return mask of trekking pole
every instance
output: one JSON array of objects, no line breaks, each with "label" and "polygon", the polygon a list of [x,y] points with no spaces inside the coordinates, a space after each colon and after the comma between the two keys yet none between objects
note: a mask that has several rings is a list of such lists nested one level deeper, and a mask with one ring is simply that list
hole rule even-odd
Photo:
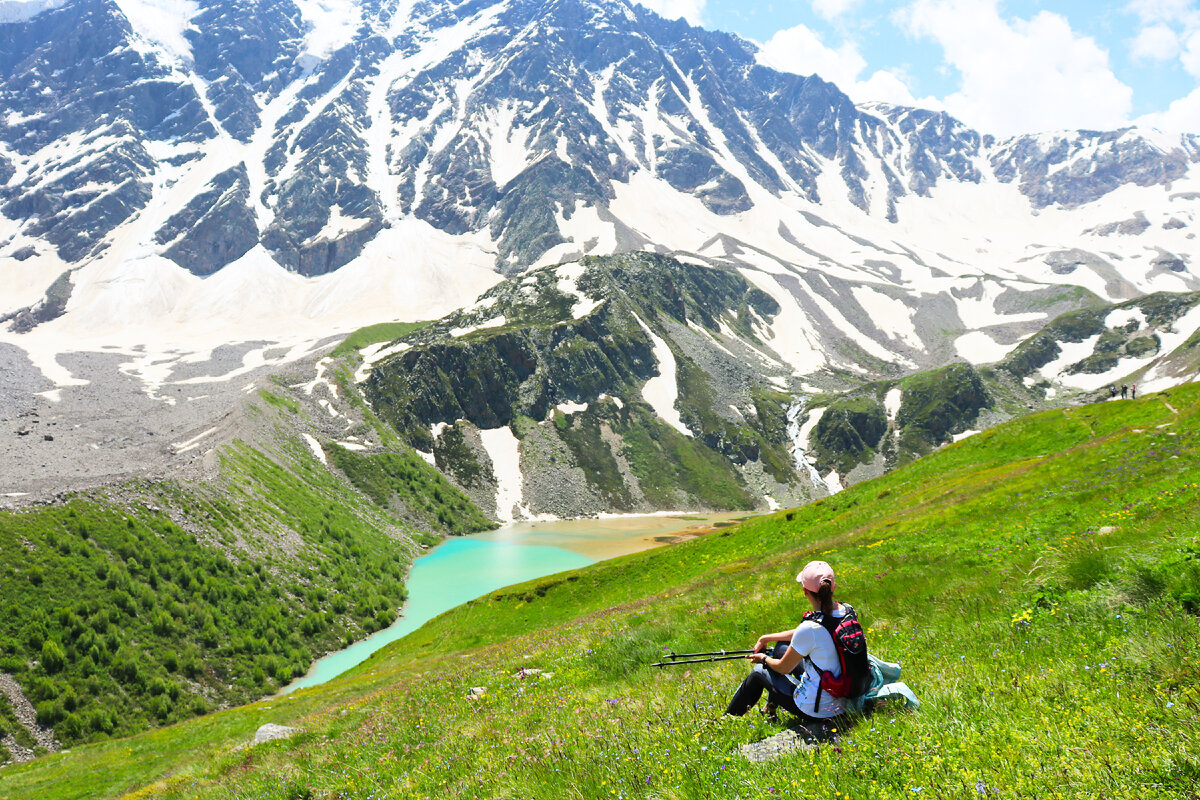
[{"label": "trekking pole", "polygon": [[[731,660],[744,660],[750,651],[746,651],[742,654],[717,655],[715,654],[708,657],[689,659],[662,661],[649,665],[656,667],[672,666],[682,664],[707,663],[711,662]],[[725,651],[728,653],[732,651]]]},{"label": "trekking pole", "polygon": [[664,657],[671,660],[689,658],[696,658],[710,656],[743,655],[749,655],[756,651],[752,649],[746,649],[742,650],[726,650],[707,652],[677,654],[673,652]]},{"label": "trekking pole", "polygon": [[727,660],[742,659],[756,651],[752,649],[743,650],[727,650],[678,654],[673,652],[663,657],[665,660],[650,665],[660,667],[681,664],[704,663]]}]

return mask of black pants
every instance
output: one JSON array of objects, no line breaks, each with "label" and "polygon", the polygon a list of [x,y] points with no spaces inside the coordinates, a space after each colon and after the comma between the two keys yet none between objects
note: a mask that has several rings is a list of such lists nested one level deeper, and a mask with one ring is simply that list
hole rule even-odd
[{"label": "black pants", "polygon": [[742,716],[758,703],[764,691],[768,692],[768,701],[793,714],[802,717],[808,717],[796,707],[793,696],[794,686],[788,678],[762,665],[757,665],[737,690],[726,711],[727,715]]}]

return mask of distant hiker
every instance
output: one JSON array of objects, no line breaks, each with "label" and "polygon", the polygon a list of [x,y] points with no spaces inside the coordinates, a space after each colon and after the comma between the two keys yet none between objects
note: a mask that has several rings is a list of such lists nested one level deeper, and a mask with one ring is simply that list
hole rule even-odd
[{"label": "distant hiker", "polygon": [[1128,389],[1127,385],[1123,384],[1121,387],[1121,395],[1122,399],[1127,399]]},{"label": "distant hiker", "polygon": [[1137,393],[1137,389],[1136,384],[1132,384],[1134,385],[1131,385],[1131,399],[1136,399]]},{"label": "distant hiker", "polygon": [[[779,706],[806,721],[821,723],[846,712],[849,699],[864,694],[871,681],[864,634],[852,606],[833,599],[836,580],[831,566],[822,560],[808,563],[797,577],[812,608],[795,629],[760,635],[749,659],[755,663],[753,670],[737,690],[726,711],[727,715],[742,716],[757,704],[764,690],[768,692],[768,709]],[[771,642],[788,642],[786,649],[778,646],[773,649],[777,656],[764,652]]]},{"label": "distant hiker", "polygon": [[1118,391],[1115,385],[1110,385],[1110,398],[1116,398]]}]

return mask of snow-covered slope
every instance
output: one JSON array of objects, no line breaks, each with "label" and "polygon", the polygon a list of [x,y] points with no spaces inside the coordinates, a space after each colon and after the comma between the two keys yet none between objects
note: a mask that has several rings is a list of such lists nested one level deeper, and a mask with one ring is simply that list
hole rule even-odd
[{"label": "snow-covered slope", "polygon": [[294,343],[386,319],[429,319],[470,303],[504,274],[593,254],[649,249],[739,271],[781,307],[774,319],[748,322],[800,382],[892,374],[958,359],[992,361],[1090,293],[1115,302],[1153,291],[1196,291],[1194,222],[1200,207],[1197,139],[1142,131],[1074,132],[993,140],[940,113],[878,105],[857,107],[832,84],[765,69],[748,41],[667,21],[626,0],[41,0],[0,14],[0,337],[31,352],[49,377],[59,352],[109,344],[127,353],[188,351],[234,340]]}]

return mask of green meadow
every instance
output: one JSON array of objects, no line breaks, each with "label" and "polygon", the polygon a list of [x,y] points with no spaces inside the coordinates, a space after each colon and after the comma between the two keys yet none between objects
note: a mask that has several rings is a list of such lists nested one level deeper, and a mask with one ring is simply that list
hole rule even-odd
[{"label": "green meadow", "polygon": [[[1200,387],[1190,385],[1145,398],[1046,412],[991,429],[829,499],[754,519],[694,540],[501,590],[448,612],[330,684],[1,770],[0,797],[327,798],[689,798],[760,797],[849,798],[1195,798],[1200,778],[1200,532]],[[868,717],[846,720],[838,741],[759,765],[745,760],[738,748],[787,727],[755,713],[737,719],[720,716],[747,665],[736,662],[657,670],[647,666],[669,649],[683,651],[748,647],[759,633],[793,626],[805,607],[793,575],[814,556],[834,564],[841,597],[859,610],[874,654],[903,664],[903,677],[923,703],[918,712],[885,707]],[[247,748],[255,729],[266,721],[304,728],[295,738]]]}]

